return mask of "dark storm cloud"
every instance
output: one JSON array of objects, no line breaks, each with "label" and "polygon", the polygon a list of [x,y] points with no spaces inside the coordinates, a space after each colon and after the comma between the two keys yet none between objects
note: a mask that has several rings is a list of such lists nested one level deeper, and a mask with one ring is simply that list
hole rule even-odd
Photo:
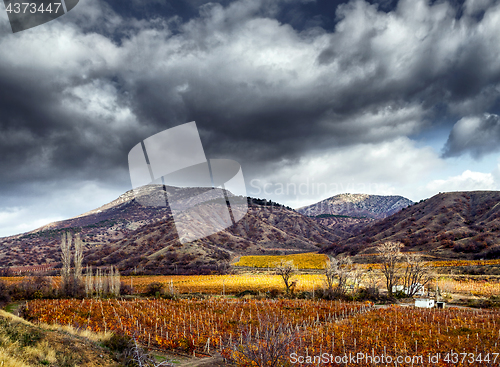
[{"label": "dark storm cloud", "polygon": [[[431,109],[438,104],[446,104],[450,113],[475,113],[498,103],[498,91],[490,90],[478,102],[466,104],[499,82],[500,70],[496,55],[499,38],[494,32],[493,15],[498,12],[498,6],[489,10],[491,17],[479,23],[466,15],[456,23],[455,17],[459,9],[442,2],[429,7],[422,1],[400,1],[398,7],[388,16],[381,14],[375,5],[369,6],[360,0],[341,5],[337,13],[341,20],[337,25],[336,32],[331,36],[330,45],[320,52],[317,59],[318,63],[353,75],[354,81],[342,91],[342,96],[336,100],[336,108],[347,112],[366,106],[402,101],[422,103],[426,109]],[[356,74],[354,70],[362,71]]]},{"label": "dark storm cloud", "polygon": [[488,6],[480,20],[471,16],[479,10],[468,7],[461,9],[464,15],[456,22],[458,8],[445,2],[430,5],[422,1],[401,1],[396,9],[355,1],[339,7],[331,30],[312,8],[326,5],[308,1],[240,1],[213,3],[192,0],[179,8],[178,2],[157,1],[145,8],[139,2],[123,3],[88,0],[62,19],[17,35],[3,33],[0,40],[2,49],[9,51],[0,55],[1,120],[2,185],[20,180],[49,180],[65,175],[101,180],[108,179],[110,169],[126,171],[128,151],[139,141],[157,132],[196,119],[208,156],[238,159],[242,164],[263,170],[280,161],[292,162],[311,151],[358,144],[383,142],[418,132],[430,123],[437,104],[445,107],[445,113],[457,116],[476,114],[496,107],[498,100],[500,25],[494,20],[500,13],[498,6]]},{"label": "dark storm cloud", "polygon": [[460,119],[454,126],[443,150],[443,157],[455,157],[463,154],[468,153],[475,158],[479,158],[489,153],[498,152],[500,149],[498,142],[500,141],[500,116],[493,114],[486,114],[478,116],[470,116]]},{"label": "dark storm cloud", "polygon": [[30,70],[19,69],[13,74],[0,76],[0,106],[1,114],[0,157],[0,169],[2,173],[2,183],[17,186],[18,181],[52,180],[57,177],[64,177],[65,173],[76,179],[85,179],[91,171],[93,177],[103,179],[118,166],[123,166],[123,152],[137,140],[137,131],[132,132],[125,126],[115,129],[109,117],[103,116],[99,119],[93,119],[78,111],[65,109],[63,96],[64,83],[57,81],[57,76],[44,73],[32,73],[31,77],[37,83],[28,83]]}]

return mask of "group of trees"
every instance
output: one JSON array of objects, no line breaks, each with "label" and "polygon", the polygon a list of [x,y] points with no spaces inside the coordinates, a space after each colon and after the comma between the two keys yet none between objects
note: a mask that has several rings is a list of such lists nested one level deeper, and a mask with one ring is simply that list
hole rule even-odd
[{"label": "group of trees", "polygon": [[[404,245],[398,242],[386,242],[377,246],[377,253],[381,266],[381,272],[386,284],[389,298],[394,296],[397,291],[401,292],[410,297],[420,292],[434,278],[429,265],[419,254],[406,254],[400,251]],[[361,281],[367,277],[367,290],[377,290],[376,285],[377,281],[371,270],[367,271],[356,265],[349,256],[342,256],[332,257],[324,272],[325,281],[324,293],[328,298],[345,296],[351,289],[355,294],[360,288]],[[282,261],[275,268],[275,273],[282,278],[287,296],[293,292],[297,282],[292,279],[297,270],[292,261]]]},{"label": "group of trees", "polygon": [[418,293],[432,280],[434,276],[428,263],[419,254],[405,254],[401,252],[403,244],[396,242],[386,242],[377,246],[377,251],[381,261],[382,268],[382,272],[384,276],[389,296],[392,296],[397,286],[401,286],[402,292],[409,296],[413,296]]},{"label": "group of trees", "polygon": [[[105,295],[119,296],[121,285],[119,272],[117,268],[112,267],[107,271],[98,268],[94,274],[92,267],[87,266],[85,274],[85,282],[83,279],[83,245],[79,234],[76,234],[74,238],[71,233],[63,233],[61,243],[61,260],[62,264],[61,275],[61,291],[65,296],[76,297],[81,297],[84,295],[88,297],[95,296],[101,297]],[[72,253],[72,244],[74,244],[74,250]]]},{"label": "group of trees", "polygon": [[[82,290],[82,273],[83,251],[83,245],[79,234],[75,234],[74,242],[72,234],[64,232],[62,236],[61,245],[61,259],[62,263],[61,276],[61,289],[63,293],[69,296],[77,296],[81,294]],[[74,256],[72,256],[71,249],[73,241],[74,243]],[[71,266],[72,258],[74,259],[74,267]]]}]

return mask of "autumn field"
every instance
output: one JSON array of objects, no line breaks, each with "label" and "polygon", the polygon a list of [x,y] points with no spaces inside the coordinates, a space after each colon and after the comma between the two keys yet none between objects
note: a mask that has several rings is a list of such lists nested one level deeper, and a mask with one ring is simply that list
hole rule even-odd
[{"label": "autumn field", "polygon": [[[303,254],[280,255],[273,255],[241,256],[238,261],[232,264],[235,266],[255,268],[272,268],[281,261],[293,261],[295,266],[299,269],[324,269],[328,263],[328,258],[325,254],[309,253],[301,253]],[[500,265],[500,259],[493,259],[489,260],[459,260],[431,261],[429,262],[430,266],[435,268],[448,267],[481,266]],[[378,263],[365,263],[357,265],[365,269],[380,269],[381,265]]]},{"label": "autumn field", "polygon": [[[191,276],[121,276],[121,284],[132,290],[133,295],[125,298],[45,299],[27,301],[21,309],[24,317],[37,324],[70,326],[77,330],[107,333],[132,337],[146,348],[160,352],[204,356],[220,354],[238,367],[265,366],[283,367],[316,365],[327,366],[499,366],[500,310],[492,303],[489,309],[454,307],[450,304],[444,309],[420,309],[403,305],[395,306],[374,305],[370,302],[356,302],[317,300],[312,296],[326,285],[324,272],[295,272],[291,279],[296,282],[293,295],[308,299],[297,299],[284,297],[283,279],[271,271],[253,269],[238,274]],[[439,287],[442,296],[447,302],[461,298],[467,301],[472,298],[495,299],[500,296],[500,284],[493,275],[488,280],[476,278],[458,278],[442,275],[435,278],[429,288]],[[365,272],[360,287],[374,286],[379,289],[384,289],[382,273],[375,267]],[[150,292],[156,298],[145,298],[146,292],[152,283],[161,284],[164,293]],[[20,284],[26,277],[1,278],[8,284]],[[61,282],[61,277],[52,277],[51,282],[56,288]]]},{"label": "autumn field", "polygon": [[[241,274],[219,275],[185,276],[126,276],[121,278],[123,284],[131,286],[134,293],[143,293],[151,282],[160,282],[167,291],[172,287],[177,293],[200,293],[216,295],[229,295],[248,290],[265,292],[275,290],[283,290],[283,283],[279,275],[265,274]],[[448,276],[439,277],[435,283],[443,292],[461,295],[467,295],[479,297],[491,297],[500,296],[500,282],[477,279],[458,280]],[[297,280],[296,292],[306,291],[311,292],[324,286],[324,274],[296,274],[293,279]],[[9,284],[16,284],[22,282],[25,277],[2,277],[0,279]],[[60,277],[50,277],[56,286],[60,283]]]},{"label": "autumn field", "polygon": [[241,256],[238,262],[232,264],[235,266],[262,268],[272,268],[281,261],[293,261],[294,265],[299,269],[324,269],[328,262],[328,256],[324,254],[310,253],[303,253],[301,254],[279,255],[271,255],[267,256],[263,255],[253,256]]},{"label": "autumn field", "polygon": [[[433,366],[466,366],[470,365],[497,366],[500,362],[498,358],[498,345],[500,334],[500,311],[459,309],[418,309],[395,306],[377,309],[370,303],[348,303],[336,301],[289,300],[238,300],[219,298],[204,300],[108,300],[91,299],[77,300],[38,300],[28,302],[25,313],[28,319],[40,323],[70,325],[77,328],[99,331],[109,331],[136,337],[144,345],[162,350],[176,350],[203,355],[219,352],[240,366],[252,366],[253,351],[259,350],[263,353],[271,353],[274,347],[279,350],[280,361],[276,366],[307,365],[305,357],[321,357],[323,366],[351,365],[362,366],[372,366],[374,357],[403,361],[396,365]],[[339,358],[356,358],[356,363],[339,363]]]}]

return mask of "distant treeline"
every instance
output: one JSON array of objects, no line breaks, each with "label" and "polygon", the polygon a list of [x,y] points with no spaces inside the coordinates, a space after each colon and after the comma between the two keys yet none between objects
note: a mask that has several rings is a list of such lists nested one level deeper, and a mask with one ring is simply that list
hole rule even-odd
[{"label": "distant treeline", "polygon": [[367,217],[358,217],[343,215],[325,214],[322,214],[314,216],[316,218],[328,218],[332,217],[337,218],[349,218],[362,219]]},{"label": "distant treeline", "polygon": [[268,206],[285,208],[289,210],[293,210],[291,207],[280,204],[271,200],[257,198],[253,198],[249,197],[246,199],[248,200],[248,204],[251,205]]}]

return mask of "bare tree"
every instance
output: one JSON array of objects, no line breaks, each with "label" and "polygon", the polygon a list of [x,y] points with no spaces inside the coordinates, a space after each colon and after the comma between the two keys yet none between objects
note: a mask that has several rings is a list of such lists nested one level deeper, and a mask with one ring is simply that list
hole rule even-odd
[{"label": "bare tree", "polygon": [[340,294],[345,294],[347,289],[347,284],[349,280],[352,277],[354,268],[352,260],[349,256],[340,256],[336,258],[334,257],[330,257],[330,262],[326,269],[325,268],[326,284],[329,292]]},{"label": "bare tree", "polygon": [[96,270],[96,275],[94,280],[95,292],[98,297],[102,297],[104,290],[104,286],[102,270],[98,268]]},{"label": "bare tree", "polygon": [[378,283],[380,279],[379,273],[375,271],[371,268],[369,268],[364,274],[364,275],[366,279],[366,289],[368,293],[374,296],[376,296],[379,294]]},{"label": "bare tree", "polygon": [[82,283],[82,272],[83,252],[83,248],[82,241],[79,234],[75,235],[74,245],[75,249],[74,258],[74,293],[77,293]]},{"label": "bare tree", "polygon": [[405,293],[410,297],[415,295],[421,290],[432,280],[432,276],[428,262],[425,262],[420,255],[410,254],[405,255],[405,268],[403,276],[403,284]]},{"label": "bare tree", "polygon": [[401,249],[403,246],[403,244],[399,242],[386,242],[377,246],[378,254],[381,260],[382,266],[382,272],[386,280],[386,284],[389,296],[393,296],[393,286],[397,285],[401,276],[401,262],[402,256]]},{"label": "bare tree", "polygon": [[118,269],[112,266],[109,272],[107,280],[108,286],[108,292],[113,295],[118,296],[120,292],[120,285],[121,285],[120,281],[120,277]]},{"label": "bare tree", "polygon": [[134,336],[133,341],[134,344],[132,348],[125,352],[125,359],[129,362],[133,363],[133,365],[140,367],[158,367],[163,366],[168,367],[172,367],[175,365],[168,360],[161,362],[156,362],[153,356],[149,355],[138,343],[136,338]]},{"label": "bare tree", "polygon": [[62,267],[61,273],[62,281],[62,288],[65,293],[67,293],[69,289],[71,281],[70,279],[71,265],[71,250],[70,252],[71,244],[71,235],[67,233],[62,233],[61,247],[62,255],[61,253]]},{"label": "bare tree", "polygon": [[116,296],[120,296],[121,280],[120,274],[118,268],[115,267],[115,270],[113,275],[114,289],[114,293],[112,293]]},{"label": "bare tree", "polygon": [[282,259],[276,266],[275,271],[276,275],[282,276],[281,277],[285,285],[286,290],[286,294],[288,295],[293,284],[291,280],[291,279],[296,272],[298,268],[294,265],[293,261],[286,261]]},{"label": "bare tree", "polygon": [[293,347],[294,343],[299,337],[297,331],[292,328],[290,329],[277,319],[271,320],[268,316],[261,320],[258,328],[252,332],[252,326],[245,326],[240,332],[241,338],[239,343],[237,342],[229,346],[233,350],[233,359],[245,362],[252,366],[280,367],[289,365],[289,356]]},{"label": "bare tree", "polygon": [[354,291],[358,291],[361,283],[363,280],[366,274],[364,268],[363,270],[360,266],[354,265],[353,264],[353,269],[351,272],[351,279],[354,287]]},{"label": "bare tree", "polygon": [[92,267],[87,265],[86,273],[85,278],[85,289],[86,297],[90,297],[93,295],[94,291],[94,278],[93,274]]}]

